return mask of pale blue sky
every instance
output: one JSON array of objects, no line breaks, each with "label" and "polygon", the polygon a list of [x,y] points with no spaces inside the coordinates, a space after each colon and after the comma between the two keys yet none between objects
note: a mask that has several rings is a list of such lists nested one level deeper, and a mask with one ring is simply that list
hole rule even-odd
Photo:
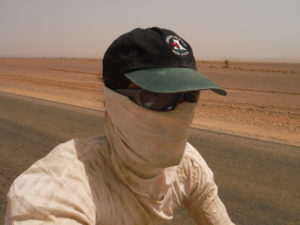
[{"label": "pale blue sky", "polygon": [[188,0],[183,1],[175,0],[156,0],[148,1],[128,0],[124,1],[108,0],[0,0],[0,56],[59,57],[102,57],[109,44],[120,35],[136,27],[146,27],[157,26],[172,29],[192,45],[195,56],[199,59],[209,60],[216,59],[243,59],[296,58],[300,58],[300,0],[292,0]]}]

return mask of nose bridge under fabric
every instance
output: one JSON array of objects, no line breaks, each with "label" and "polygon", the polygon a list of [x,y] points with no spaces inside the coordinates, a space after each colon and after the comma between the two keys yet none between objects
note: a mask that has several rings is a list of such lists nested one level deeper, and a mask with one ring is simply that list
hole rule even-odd
[{"label": "nose bridge under fabric", "polygon": [[[143,159],[150,165],[161,166],[170,166],[177,162],[180,158],[187,139],[188,131],[193,118],[196,104],[183,103],[174,110],[167,113],[148,110],[135,104],[125,96],[105,87],[105,92],[106,112],[112,123],[117,129],[112,129],[111,132],[121,132],[119,138],[124,140],[119,144],[126,143],[126,146],[121,147],[129,147],[131,151],[135,151],[139,156],[143,155]],[[161,154],[165,154],[169,154],[169,158],[161,158]]]}]

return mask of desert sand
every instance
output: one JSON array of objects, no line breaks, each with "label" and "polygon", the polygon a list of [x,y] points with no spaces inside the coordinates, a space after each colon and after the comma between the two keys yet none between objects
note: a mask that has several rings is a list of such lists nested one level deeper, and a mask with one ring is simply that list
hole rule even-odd
[{"label": "desert sand", "polygon": [[[198,70],[212,79],[228,91],[228,97],[219,96],[210,91],[202,91],[195,118],[193,122],[193,127],[265,140],[292,145],[300,146],[300,64],[276,63],[261,63],[229,62],[229,68],[225,66],[224,62],[198,61],[197,66]],[[0,58],[0,91],[83,107],[93,109],[104,110],[103,97],[103,83],[101,79],[101,59],[41,58]]]}]

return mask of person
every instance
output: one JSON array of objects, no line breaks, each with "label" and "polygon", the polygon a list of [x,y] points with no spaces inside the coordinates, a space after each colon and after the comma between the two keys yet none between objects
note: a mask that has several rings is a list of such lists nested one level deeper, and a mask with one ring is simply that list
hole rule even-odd
[{"label": "person", "polygon": [[224,225],[233,224],[224,205],[218,196],[218,189],[214,180],[213,173],[198,151],[187,141],[189,128],[192,122],[200,91],[209,90],[221,95],[226,95],[226,91],[196,70],[196,64],[191,47],[185,40],[170,30],[154,27],[145,29],[138,28],[122,35],[109,46],[103,58],[103,72],[105,103],[105,136],[71,140],[56,147],[44,158],[36,162],[13,182],[8,194],[8,203],[5,224],[23,225],[48,224],[98,224],[105,225],[120,224],[125,225],[162,224],[172,220],[175,209],[183,203],[198,225]]}]

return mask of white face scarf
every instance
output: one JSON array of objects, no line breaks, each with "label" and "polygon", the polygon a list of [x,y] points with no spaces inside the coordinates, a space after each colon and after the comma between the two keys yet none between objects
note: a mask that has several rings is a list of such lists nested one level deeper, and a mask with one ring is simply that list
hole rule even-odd
[{"label": "white face scarf", "polygon": [[193,119],[195,110],[196,103],[182,103],[174,110],[167,112],[158,112],[146,109],[137,105],[128,98],[106,87],[104,91],[105,97],[105,106],[106,110],[105,119],[105,131],[110,147],[110,156],[114,170],[123,182],[135,193],[152,201],[157,202],[164,198],[165,194],[176,178],[176,169],[184,153],[188,135],[189,128]]}]

